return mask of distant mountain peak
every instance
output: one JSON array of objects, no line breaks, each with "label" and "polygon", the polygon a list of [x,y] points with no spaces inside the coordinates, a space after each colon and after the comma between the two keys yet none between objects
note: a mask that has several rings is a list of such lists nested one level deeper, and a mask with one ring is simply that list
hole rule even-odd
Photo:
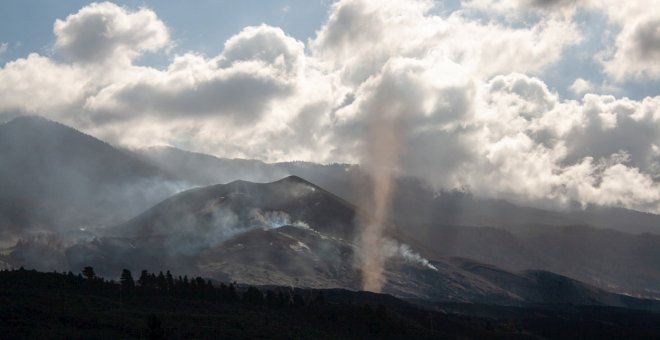
[{"label": "distant mountain peak", "polygon": [[9,120],[0,125],[9,126],[32,127],[58,126],[62,127],[71,128],[69,127],[41,116],[35,115],[22,115]]},{"label": "distant mountain peak", "polygon": [[20,115],[9,120],[6,122],[19,122],[23,121],[32,122],[45,121],[55,123],[55,122],[42,116],[38,115]]},{"label": "distant mountain peak", "polygon": [[299,183],[315,186],[315,185],[308,181],[298,176],[294,175],[290,175],[286,177],[285,177],[278,181],[275,182],[290,183]]},{"label": "distant mountain peak", "polygon": [[41,116],[35,115],[25,115],[16,117],[0,125],[0,129],[13,133],[24,138],[32,135],[40,137],[40,139],[59,138],[66,136],[73,138],[83,138],[88,142],[92,142],[112,147],[109,144],[79,130],[75,128]]},{"label": "distant mountain peak", "polygon": [[[53,229],[85,225],[96,225],[119,221],[136,214],[152,204],[172,194],[174,190],[160,188],[160,183],[173,177],[139,156],[60,123],[38,116],[20,116],[0,125],[0,215],[0,229],[4,218],[6,224],[21,226],[12,229],[40,228]],[[10,205],[3,202],[19,202]],[[20,209],[14,208],[16,204]]]},{"label": "distant mountain peak", "polygon": [[290,175],[275,181],[262,183],[258,182],[243,180],[241,179],[232,181],[224,185],[231,187],[248,185],[248,186],[264,184],[268,185],[277,184],[284,184],[282,185],[291,184],[303,184],[312,187],[321,189],[314,184],[298,176]]}]

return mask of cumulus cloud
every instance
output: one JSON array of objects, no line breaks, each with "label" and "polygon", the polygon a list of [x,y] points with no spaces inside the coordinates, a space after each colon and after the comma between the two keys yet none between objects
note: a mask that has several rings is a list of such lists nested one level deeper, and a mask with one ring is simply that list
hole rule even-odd
[{"label": "cumulus cloud", "polygon": [[516,21],[526,16],[539,17],[545,17],[549,16],[556,17],[563,17],[568,20],[575,12],[578,7],[588,2],[588,0],[469,0],[464,2],[463,7],[469,10],[474,11],[474,10],[492,15],[496,14],[498,19],[504,19],[510,21]]},{"label": "cumulus cloud", "polygon": [[299,71],[304,60],[304,46],[299,42],[285,35],[281,29],[265,26],[247,28],[227,41],[223,53],[215,58],[208,58],[190,53],[176,57],[166,71],[148,70],[135,72],[133,76],[121,81],[115,82],[87,100],[85,108],[93,112],[101,111],[105,116],[120,114],[114,119],[131,119],[125,115],[132,112],[175,118],[190,118],[203,116],[218,117],[229,117],[233,122],[244,123],[252,122],[268,110],[271,100],[293,94],[295,89]]},{"label": "cumulus cloud", "polygon": [[563,99],[543,79],[546,70],[564,59],[566,49],[581,43],[583,34],[574,21],[576,6],[606,12],[610,21],[619,26],[615,47],[600,57],[605,71],[614,79],[657,76],[657,15],[637,2],[627,2],[616,12],[615,2],[515,0],[504,1],[476,0],[465,3],[459,10],[446,14],[434,14],[434,2],[422,0],[375,1],[371,0],[344,0],[333,3],[328,19],[306,44],[278,28],[264,25],[245,28],[225,42],[223,51],[212,57],[191,52],[175,55],[168,66],[158,69],[133,63],[143,53],[161,51],[171,45],[167,26],[151,10],[123,8],[110,3],[92,4],[55,23],[55,52],[67,57],[61,62],[36,54],[9,62],[0,69],[0,117],[4,119],[23,113],[42,114],[112,142],[136,147],[157,144],[173,144],[222,156],[259,158],[270,161],[300,159],[323,162],[367,162],[370,152],[368,134],[373,122],[388,116],[394,118],[399,151],[396,172],[420,176],[440,189],[465,189],[481,195],[531,202],[575,202],[622,206],[660,213],[660,96],[635,100],[596,94],[592,79],[578,78],[571,87],[578,100]]},{"label": "cumulus cloud", "polygon": [[[229,69],[215,69],[212,65],[202,79],[188,78],[188,74],[180,74],[175,69],[156,75],[147,74],[139,80],[134,80],[124,83],[117,83],[105,88],[96,95],[88,99],[85,107],[91,111],[100,111],[105,115],[114,115],[116,119],[131,119],[130,113],[136,111],[143,114],[158,115],[175,118],[179,117],[190,118],[196,116],[228,116],[239,122],[250,122],[259,117],[272,99],[286,94],[292,91],[291,84],[271,74],[268,68],[241,67]],[[196,56],[182,56],[175,63],[199,62],[185,59],[196,59]]]},{"label": "cumulus cloud", "polygon": [[576,95],[580,95],[592,90],[592,85],[588,80],[581,78],[577,78],[572,84],[569,89]]},{"label": "cumulus cloud", "polygon": [[[531,80],[522,74],[505,76],[504,83],[521,85],[524,90],[514,90],[514,86],[505,87],[505,94],[501,93],[502,87],[496,84],[502,81],[495,78],[489,85],[484,100],[487,106],[479,110],[480,115],[474,123],[483,127],[475,134],[480,142],[476,149],[482,152],[481,157],[465,171],[474,173],[466,176],[467,186],[491,195],[535,199],[551,198],[561,201],[575,201],[583,203],[611,204],[659,212],[657,173],[658,156],[654,149],[660,139],[657,110],[659,97],[648,98],[640,102],[608,96],[586,95],[581,102],[563,101],[546,89],[539,80]],[[646,197],[644,205],[639,201],[634,203],[632,197]]]},{"label": "cumulus cloud", "polygon": [[266,25],[262,25],[257,27],[248,27],[244,29],[238,34],[230,38],[225,44],[222,55],[218,59],[218,64],[223,67],[229,67],[240,63],[251,62],[258,62],[263,63],[263,66],[273,66],[281,72],[283,76],[291,75],[295,75],[300,71],[304,61],[304,44],[288,36],[279,28],[271,27]]},{"label": "cumulus cloud", "polygon": [[532,27],[513,27],[493,22],[484,24],[477,20],[472,20],[461,11],[455,12],[446,18],[429,14],[434,4],[429,1],[392,1],[385,5],[374,1],[340,1],[335,3],[328,22],[321,28],[316,39],[311,42],[312,55],[341,71],[342,79],[352,85],[359,84],[371,75],[379,71],[391,57],[423,58],[427,56],[447,59],[459,64],[480,76],[488,76],[515,71],[537,73],[559,60],[563,49],[580,41],[581,36],[572,22],[553,18],[542,20]]},{"label": "cumulus cloud", "polygon": [[619,34],[616,39],[616,50],[612,56],[603,58],[603,62],[606,73],[616,79],[635,78],[651,78],[656,79],[660,78],[660,65],[657,63],[660,58],[660,15],[640,18],[629,18],[630,22],[622,22],[623,26]]},{"label": "cumulus cloud", "polygon": [[146,9],[131,12],[110,2],[93,3],[83,8],[78,12],[69,16],[64,20],[57,20],[54,25],[54,32],[56,36],[55,48],[61,53],[72,61],[85,63],[102,62],[108,61],[126,63],[145,52],[158,50],[164,47],[169,41],[169,33],[164,23],[158,19],[153,11]]},{"label": "cumulus cloud", "polygon": [[[562,21],[569,25],[573,23],[574,16],[578,10],[585,12],[597,12],[604,13],[610,24],[607,32],[597,32],[603,34],[602,49],[596,59],[602,66],[605,74],[615,81],[650,79],[658,79],[660,75],[660,69],[656,61],[660,55],[660,14],[656,11],[648,10],[658,5],[654,0],[645,0],[624,2],[612,0],[593,1],[585,0],[576,1],[572,0],[469,0],[462,6],[469,12],[475,11],[483,16],[501,19],[513,25],[525,24],[530,21],[530,17],[543,21],[549,18]],[[610,42],[609,34],[613,35]],[[584,27],[588,31],[591,27]]]},{"label": "cumulus cloud", "polygon": [[651,9],[657,7],[657,3],[653,0],[643,0],[631,2],[622,2],[610,0],[589,3],[592,8],[603,11],[614,26],[617,32],[613,49],[605,49],[599,58],[604,67],[604,71],[615,80],[638,79],[660,79],[660,67],[657,62],[660,55],[660,13]]},{"label": "cumulus cloud", "polygon": [[16,111],[33,112],[56,115],[62,110],[82,99],[87,76],[75,67],[68,65],[60,65],[48,58],[37,54],[31,54],[26,58],[9,61],[0,71],[0,112],[6,115]]}]

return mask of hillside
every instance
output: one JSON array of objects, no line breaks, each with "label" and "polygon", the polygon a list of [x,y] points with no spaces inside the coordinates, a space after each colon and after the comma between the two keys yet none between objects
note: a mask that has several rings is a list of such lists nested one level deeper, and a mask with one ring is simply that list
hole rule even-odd
[{"label": "hillside", "polygon": [[0,125],[0,208],[0,231],[7,235],[29,230],[68,230],[92,226],[117,223],[139,212],[176,191],[176,183],[172,176],[134,154],[114,147],[95,138],[58,123],[38,117],[20,117]]},{"label": "hillside", "polygon": [[440,225],[428,225],[420,226],[408,225],[398,231],[419,243],[432,254],[427,256],[456,256],[492,264],[511,271],[538,269],[557,273],[610,290],[625,293],[653,297],[660,297],[660,291],[657,284],[660,280],[660,236],[652,234],[635,235],[613,230],[603,229],[586,226],[544,226],[514,233],[496,228]]},{"label": "hillside", "polygon": [[[226,160],[169,148],[165,153],[173,165],[161,171],[152,157],[143,157],[112,146],[57,123],[34,117],[19,118],[0,126],[0,150],[8,161],[2,164],[3,182],[9,190],[1,192],[3,244],[0,248],[1,267],[24,266],[46,270],[75,270],[92,263],[103,275],[112,275],[122,268],[160,270],[165,268],[184,273],[255,284],[360,289],[361,275],[355,265],[360,250],[355,246],[362,214],[351,202],[358,201],[359,193],[368,191],[368,177],[355,167],[298,162],[270,164],[256,161]],[[396,296],[458,302],[483,302],[513,305],[575,301],[627,307],[630,301],[609,295],[610,291],[657,298],[659,239],[652,234],[644,235],[570,224],[590,214],[589,209],[572,213],[521,207],[507,202],[478,198],[462,193],[436,193],[417,179],[399,177],[394,197],[393,218],[382,246],[388,257],[385,291]],[[281,172],[308,173],[323,184],[314,183],[293,175],[267,184],[241,180],[192,189],[170,196],[181,173],[190,170],[192,175],[184,178],[193,181],[196,168],[199,181],[211,180],[213,176],[272,176]],[[601,209],[595,216],[605,217],[616,213],[649,226],[657,216],[619,209]],[[553,285],[546,282],[561,282],[560,286],[572,287],[565,295],[553,295]],[[20,152],[15,143],[26,143],[30,152]],[[164,197],[169,197],[145,211],[146,207]],[[113,226],[88,227],[127,221]],[[469,225],[454,225],[457,220]]]},{"label": "hillside", "polygon": [[[110,274],[123,268],[160,270],[167,268],[222,280],[233,280],[258,285],[280,285],[300,287],[361,289],[361,274],[354,264],[359,255],[354,236],[359,228],[359,213],[353,206],[334,195],[298,177],[291,176],[273,183],[252,183],[241,181],[190,190],[171,197],[126,223],[104,230],[106,236],[74,245],[61,254],[73,269],[91,264],[104,274]],[[400,297],[429,299],[436,301],[475,302],[517,305],[531,303],[562,303],[575,302],[629,307],[629,301],[602,290],[556,274],[505,269],[444,254],[429,244],[412,242],[391,228],[381,247],[388,257],[385,275],[388,280],[383,291]],[[557,287],[568,287],[564,290],[556,291]]]}]

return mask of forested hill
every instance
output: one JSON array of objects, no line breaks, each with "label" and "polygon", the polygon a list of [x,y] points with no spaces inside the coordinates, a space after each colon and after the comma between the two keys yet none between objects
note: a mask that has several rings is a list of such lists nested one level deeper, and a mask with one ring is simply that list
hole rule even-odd
[{"label": "forested hill", "polygon": [[50,339],[101,338],[313,338],[468,338],[605,337],[609,336],[640,337],[660,337],[660,314],[612,307],[544,306],[525,308],[470,305],[466,304],[441,305],[424,309],[387,295],[334,289],[326,290],[297,289],[281,287],[249,287],[234,283],[227,284],[210,282],[201,278],[180,277],[168,273],[141,273],[134,278],[130,272],[124,271],[119,282],[109,281],[96,276],[90,266],[79,273],[45,273],[22,269],[0,272],[0,335],[12,339],[45,337]]}]

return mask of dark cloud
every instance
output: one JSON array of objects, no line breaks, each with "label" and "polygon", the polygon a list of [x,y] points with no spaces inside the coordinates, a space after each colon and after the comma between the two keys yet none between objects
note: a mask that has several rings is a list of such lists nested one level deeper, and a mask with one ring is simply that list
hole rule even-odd
[{"label": "dark cloud", "polygon": [[641,23],[636,28],[633,37],[636,48],[639,52],[637,56],[642,60],[657,62],[660,58],[660,18]]},{"label": "dark cloud", "polygon": [[574,6],[578,5],[581,1],[577,0],[527,0],[529,4],[530,5],[535,7],[548,8],[553,8],[567,6]]},{"label": "dark cloud", "polygon": [[120,104],[115,110],[129,114],[121,119],[130,118],[131,112],[149,112],[154,115],[160,115],[173,118],[188,118],[209,116],[228,117],[240,124],[251,122],[260,117],[273,99],[291,94],[293,90],[290,85],[275,78],[264,76],[260,77],[250,73],[236,72],[190,86],[178,87],[174,83],[162,84],[146,82],[128,86],[112,94],[112,100]]}]

